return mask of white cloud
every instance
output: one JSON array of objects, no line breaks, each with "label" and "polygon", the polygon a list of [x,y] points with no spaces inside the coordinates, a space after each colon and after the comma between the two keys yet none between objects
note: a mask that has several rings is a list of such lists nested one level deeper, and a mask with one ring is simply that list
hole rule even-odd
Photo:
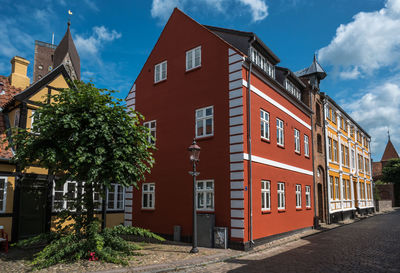
[{"label": "white cloud", "polygon": [[100,11],[99,10],[99,9],[95,3],[94,1],[88,0],[84,0],[85,4],[91,9],[96,12]]},{"label": "white cloud", "polygon": [[[175,7],[177,7],[183,10],[189,10],[193,9],[200,8],[204,10],[218,12],[228,16],[237,15],[239,16],[242,12],[245,6],[252,15],[251,21],[256,22],[260,21],[264,19],[268,16],[268,7],[264,0],[153,0],[151,10],[151,16],[154,18],[160,19],[161,22],[165,22],[169,17]],[[235,11],[239,11],[236,14]]]},{"label": "white cloud", "polygon": [[400,57],[400,0],[387,0],[385,7],[377,11],[371,12],[360,12],[353,17],[353,21],[347,24],[341,25],[337,28],[335,37],[332,40],[329,45],[319,50],[319,58],[321,62],[334,66],[335,70],[339,71],[339,75],[344,79],[354,79],[366,74],[369,75],[376,70],[394,65],[398,65],[398,60]]},{"label": "white cloud", "polygon": [[400,74],[390,79],[386,79],[381,82],[376,84],[361,92],[361,97],[355,99],[347,103],[343,103],[344,110],[346,109],[350,116],[366,130],[372,138],[371,148],[375,160],[379,160],[384,150],[387,140],[387,130],[390,129],[391,135],[391,139],[395,146],[400,144],[400,128],[398,119],[400,115]]},{"label": "white cloud", "polygon": [[80,35],[76,35],[74,39],[75,44],[79,53],[81,57],[92,57],[98,55],[100,50],[105,42],[110,42],[116,39],[119,39],[122,35],[115,30],[109,31],[106,27],[102,26],[94,26],[93,29],[93,34],[86,38]]},{"label": "white cloud", "polygon": [[264,19],[268,16],[268,8],[266,4],[263,0],[239,0],[242,4],[247,5],[250,7],[253,16],[252,20],[256,22]]}]

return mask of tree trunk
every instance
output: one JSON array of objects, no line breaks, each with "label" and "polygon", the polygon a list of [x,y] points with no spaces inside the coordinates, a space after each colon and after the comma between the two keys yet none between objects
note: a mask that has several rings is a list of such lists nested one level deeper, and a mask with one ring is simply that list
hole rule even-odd
[{"label": "tree trunk", "polygon": [[85,183],[85,193],[84,200],[85,198],[86,217],[86,221],[87,225],[88,225],[93,222],[94,218],[94,210],[93,191],[93,185],[91,184]]}]

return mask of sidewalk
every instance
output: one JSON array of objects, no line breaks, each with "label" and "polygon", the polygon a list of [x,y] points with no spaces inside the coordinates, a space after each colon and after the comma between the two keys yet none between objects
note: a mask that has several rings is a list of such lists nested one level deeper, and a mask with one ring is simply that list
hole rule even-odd
[{"label": "sidewalk", "polygon": [[[393,210],[374,213],[376,214],[362,216],[356,219],[347,220],[342,222],[336,223],[330,225],[322,224],[319,229],[312,229],[276,240],[261,245],[257,245],[251,250],[246,252],[227,249],[213,249],[217,252],[210,255],[187,254],[188,258],[176,261],[158,264],[148,265],[144,266],[130,267],[116,269],[104,271],[98,271],[98,273],[147,272],[168,272],[204,266],[207,265],[241,257],[268,249],[273,249],[284,245],[290,242],[296,241],[313,235],[319,233],[328,231],[339,227],[357,222],[367,218],[376,216],[382,214],[390,213],[400,208],[394,208]],[[199,247],[199,252],[210,250],[207,248],[203,248]],[[191,248],[188,244],[188,250]]]}]

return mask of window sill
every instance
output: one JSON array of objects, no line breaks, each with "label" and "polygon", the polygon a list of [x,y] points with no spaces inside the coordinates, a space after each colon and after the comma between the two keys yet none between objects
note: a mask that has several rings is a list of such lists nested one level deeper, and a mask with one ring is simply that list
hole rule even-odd
[{"label": "window sill", "polygon": [[271,211],[269,210],[262,210],[261,213],[264,214],[271,214]]},{"label": "window sill", "polygon": [[203,214],[208,214],[206,213],[213,214],[215,213],[215,210],[205,210],[201,209],[203,210],[196,210],[196,213]]},{"label": "window sill", "polygon": [[154,85],[158,85],[159,84],[167,81],[167,79],[164,79],[157,82],[154,82]]},{"label": "window sill", "polygon": [[185,70],[185,73],[189,73],[193,71],[195,71],[201,69],[202,66],[201,65],[187,70]]},{"label": "window sill", "polygon": [[296,211],[302,211],[304,209],[300,208],[296,208]]},{"label": "window sill", "polygon": [[283,149],[285,149],[285,146],[283,145],[277,144],[277,147]]},{"label": "window sill", "polygon": [[295,154],[300,155],[301,155],[301,152],[299,151],[295,151]]},{"label": "window sill", "polygon": [[270,143],[270,140],[266,138],[261,137],[261,141],[268,143]]},{"label": "window sill", "polygon": [[311,210],[311,207],[306,207],[306,210]]},{"label": "window sill", "polygon": [[278,209],[278,213],[281,213],[286,212],[286,209]]},{"label": "window sill", "polygon": [[305,158],[310,159],[310,156],[309,155],[305,155]]},{"label": "window sill", "polygon": [[155,208],[141,208],[141,211],[146,211],[150,212],[155,211]]},{"label": "window sill", "polygon": [[213,133],[212,135],[202,136],[196,136],[196,140],[200,141],[204,140],[208,140],[213,138],[214,137]]}]

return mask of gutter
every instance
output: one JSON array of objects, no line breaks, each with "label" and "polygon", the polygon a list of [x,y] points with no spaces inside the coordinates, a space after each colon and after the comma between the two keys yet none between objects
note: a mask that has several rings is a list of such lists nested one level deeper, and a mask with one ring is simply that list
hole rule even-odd
[{"label": "gutter", "polygon": [[251,128],[251,82],[252,64],[250,52],[252,45],[256,40],[256,36],[253,36],[251,41],[250,41],[248,54],[249,58],[249,66],[247,84],[247,129],[248,149],[248,153],[249,157],[248,162],[248,172],[249,194],[249,234],[250,248],[254,246],[253,235],[253,211],[252,204],[253,206],[252,193],[252,161]]}]

